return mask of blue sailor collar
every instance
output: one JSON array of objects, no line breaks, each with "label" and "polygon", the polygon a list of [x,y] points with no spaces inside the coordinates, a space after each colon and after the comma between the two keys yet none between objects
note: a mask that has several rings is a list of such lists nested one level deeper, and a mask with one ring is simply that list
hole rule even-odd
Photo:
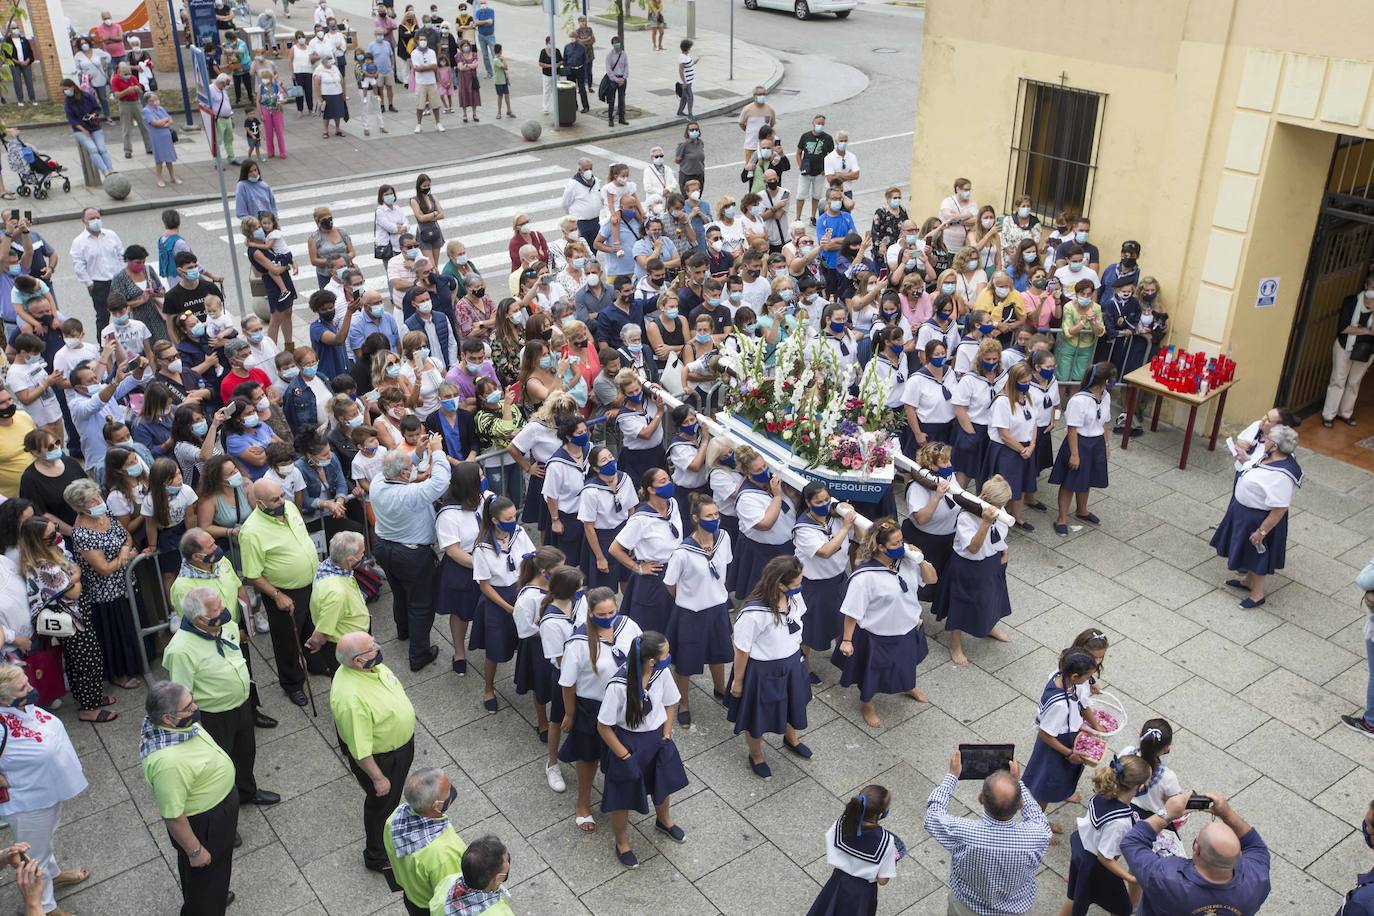
[{"label": "blue sailor collar", "polygon": [[584,475],[588,472],[588,456],[589,450],[584,449],[581,461],[574,459],[566,449],[566,446],[562,446],[551,455],[546,464],[551,464],[556,462],[563,463],[575,468]]},{"label": "blue sailor collar", "polygon": [[1138,812],[1127,803],[1100,795],[1094,795],[1089,804],[1089,818],[1092,825],[1096,828],[1100,829],[1109,822],[1120,819],[1128,819],[1132,824],[1139,819]]},{"label": "blue sailor collar", "polygon": [[1304,479],[1303,471],[1294,456],[1290,455],[1277,462],[1271,463],[1259,462],[1241,473],[1247,473],[1258,470],[1267,470],[1279,473],[1289,477],[1293,481],[1295,486],[1301,487]]},{"label": "blue sailor collar", "polygon": [[842,819],[836,821],[833,827],[833,842],[837,848],[856,859],[876,865],[881,862],[892,842],[892,835],[884,828],[870,829],[847,839],[843,834],[841,827]]}]

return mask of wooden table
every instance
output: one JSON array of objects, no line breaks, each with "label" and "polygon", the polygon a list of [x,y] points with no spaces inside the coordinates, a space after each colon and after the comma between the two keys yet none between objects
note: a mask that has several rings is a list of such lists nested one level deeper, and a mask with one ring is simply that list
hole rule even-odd
[{"label": "wooden table", "polygon": [[1135,409],[1140,391],[1145,391],[1156,395],[1150,426],[1152,432],[1157,430],[1163,398],[1168,398],[1188,405],[1189,411],[1179,464],[1179,469],[1186,469],[1198,409],[1217,399],[1208,446],[1208,451],[1215,451],[1228,391],[1239,379],[1234,378],[1202,395],[1178,392],[1169,389],[1154,379],[1147,363],[1126,375],[1123,381],[1130,386],[1126,409],[1126,422],[1120,447],[1124,450],[1128,448]]}]

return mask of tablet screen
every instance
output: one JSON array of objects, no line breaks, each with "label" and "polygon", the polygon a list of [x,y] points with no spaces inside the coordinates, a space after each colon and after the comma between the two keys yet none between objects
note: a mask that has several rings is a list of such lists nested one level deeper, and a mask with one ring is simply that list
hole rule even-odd
[{"label": "tablet screen", "polygon": [[959,744],[962,767],[959,780],[981,780],[997,770],[1009,770],[1014,754],[1014,744]]}]

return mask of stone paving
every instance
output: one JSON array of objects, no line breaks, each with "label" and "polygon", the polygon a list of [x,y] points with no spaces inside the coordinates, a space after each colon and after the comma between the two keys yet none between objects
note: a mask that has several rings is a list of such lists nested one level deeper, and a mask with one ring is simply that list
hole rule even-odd
[{"label": "stone paving", "polygon": [[[1186,786],[1227,793],[1273,849],[1273,889],[1265,914],[1329,913],[1370,861],[1358,824],[1374,792],[1373,744],[1339,724],[1363,699],[1366,676],[1355,574],[1374,552],[1374,475],[1305,451],[1299,455],[1308,478],[1294,503],[1286,575],[1276,576],[1265,608],[1243,612],[1206,540],[1228,501],[1232,474],[1225,456],[1196,449],[1186,473],[1175,469],[1181,432],[1165,429],[1112,452],[1111,489],[1092,504],[1103,524],[1059,539],[1035,512],[1036,532],[1012,537],[1010,643],[973,642],[969,669],[954,669],[940,634],[917,677],[933,704],[888,697],[877,704],[886,727],[878,732],[863,725],[854,691],[838,688],[828,663],[815,664],[825,680],[809,710],[811,761],[786,756],[771,737],[772,780],[758,781],[702,677],[693,686],[694,725],[675,732],[692,784],[675,801],[675,817],[688,833],[685,845],[669,844],[638,817],[634,845],[643,865],[628,872],[615,859],[606,818],[590,836],[573,827],[571,796],[550,793],[528,701],[515,697],[507,665],[498,686],[502,709],[490,716],[480,708],[481,676],[457,677],[439,663],[416,675],[397,667],[418,712],[416,765],[444,766],[459,791],[451,816],[464,838],[498,834],[513,850],[512,903],[519,914],[803,914],[825,877],[823,834],[854,789],[876,780],[896,796],[887,825],[907,841],[912,853],[879,897],[884,916],[945,913],[946,855],[920,826],[925,800],[958,741],[1016,741],[1023,762],[1029,754],[1036,700],[1061,648],[1090,624],[1110,636],[1104,684],[1127,708],[1131,736],[1146,717],[1165,715],[1176,728],[1172,764]],[[258,781],[285,798],[277,808],[244,808],[235,870],[236,912],[254,916],[403,913],[381,877],[361,868],[361,792],[338,757],[324,680],[314,679],[322,716],[316,720],[284,699],[265,656],[256,663],[266,707],[282,725],[259,733]],[[174,913],[178,902],[173,853],[136,759],[140,693],[121,695],[119,721],[96,728],[62,709],[92,786],[69,805],[57,842],[63,864],[91,866],[94,879],[60,900],[63,908],[84,916]],[[1068,864],[1067,843],[1051,849],[1041,875],[1036,914],[1057,912]],[[404,659],[384,597],[374,608],[374,629],[390,658]],[[1050,814],[1070,831],[1080,808],[1067,806]],[[974,804],[975,785],[962,784],[954,807]],[[17,894],[0,887],[0,907],[12,907]],[[1189,840],[1205,819],[1196,815],[1184,832]],[[271,650],[262,636],[254,651]]]}]

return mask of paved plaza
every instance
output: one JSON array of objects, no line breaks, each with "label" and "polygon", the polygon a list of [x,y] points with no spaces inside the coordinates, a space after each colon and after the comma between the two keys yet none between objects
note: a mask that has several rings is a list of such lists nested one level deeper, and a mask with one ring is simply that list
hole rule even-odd
[{"label": "paved plaza", "polygon": [[[1299,455],[1308,478],[1294,501],[1286,575],[1275,579],[1265,608],[1243,612],[1206,540],[1228,500],[1232,475],[1224,455],[1196,449],[1186,473],[1175,468],[1181,432],[1164,429],[1112,454],[1110,491],[1092,505],[1103,525],[1059,539],[1046,521],[1030,536],[1014,535],[1010,562],[1012,643],[975,642],[971,668],[955,669],[939,635],[917,677],[931,705],[888,696],[877,703],[886,728],[865,728],[854,691],[834,687],[835,671],[824,661],[814,664],[825,680],[809,708],[811,761],[797,761],[770,739],[771,781],[758,780],[702,677],[691,695],[694,724],[675,733],[692,782],[673,808],[688,842],[671,844],[638,818],[639,869],[627,872],[614,857],[607,818],[589,836],[574,828],[571,796],[550,793],[528,698],[516,698],[506,665],[495,716],[482,711],[480,674],[457,678],[442,661],[415,675],[396,665],[418,712],[416,765],[444,766],[459,792],[450,817],[467,840],[494,832],[512,849],[511,903],[519,914],[802,914],[825,878],[823,834],[854,789],[878,781],[895,793],[889,825],[912,849],[880,895],[880,914],[944,914],[946,855],[921,827],[925,800],[959,741],[1015,741],[1021,761],[1029,755],[1036,701],[1060,649],[1090,624],[1110,636],[1104,685],[1126,705],[1132,737],[1145,718],[1165,715],[1176,727],[1172,764],[1185,785],[1225,793],[1272,847],[1274,887],[1265,914],[1331,913],[1370,859],[1357,826],[1374,792],[1373,743],[1339,725],[1338,716],[1359,706],[1367,679],[1354,574],[1374,553],[1374,475],[1304,451]],[[258,782],[284,796],[279,807],[243,809],[234,876],[235,912],[256,916],[403,913],[381,876],[362,869],[361,792],[340,758],[327,707],[327,680],[313,678],[320,719],[291,705],[275,685],[267,637],[258,636],[254,663],[267,709],[282,725],[259,733]],[[176,912],[175,858],[137,763],[141,692],[120,694],[121,719],[102,727],[78,722],[71,704],[62,710],[92,785],[66,809],[57,842],[63,864],[91,866],[95,877],[60,903],[81,916],[128,916]],[[1057,912],[1068,866],[1067,843],[1052,848],[1041,874],[1036,914]],[[385,597],[373,607],[374,631],[391,659],[404,659]],[[1079,808],[1069,806],[1050,813],[1070,833]],[[958,791],[956,809],[974,803],[974,783]],[[1,908],[14,905],[13,886],[0,889]],[[1189,840],[1206,818],[1195,814],[1184,835]]]}]

